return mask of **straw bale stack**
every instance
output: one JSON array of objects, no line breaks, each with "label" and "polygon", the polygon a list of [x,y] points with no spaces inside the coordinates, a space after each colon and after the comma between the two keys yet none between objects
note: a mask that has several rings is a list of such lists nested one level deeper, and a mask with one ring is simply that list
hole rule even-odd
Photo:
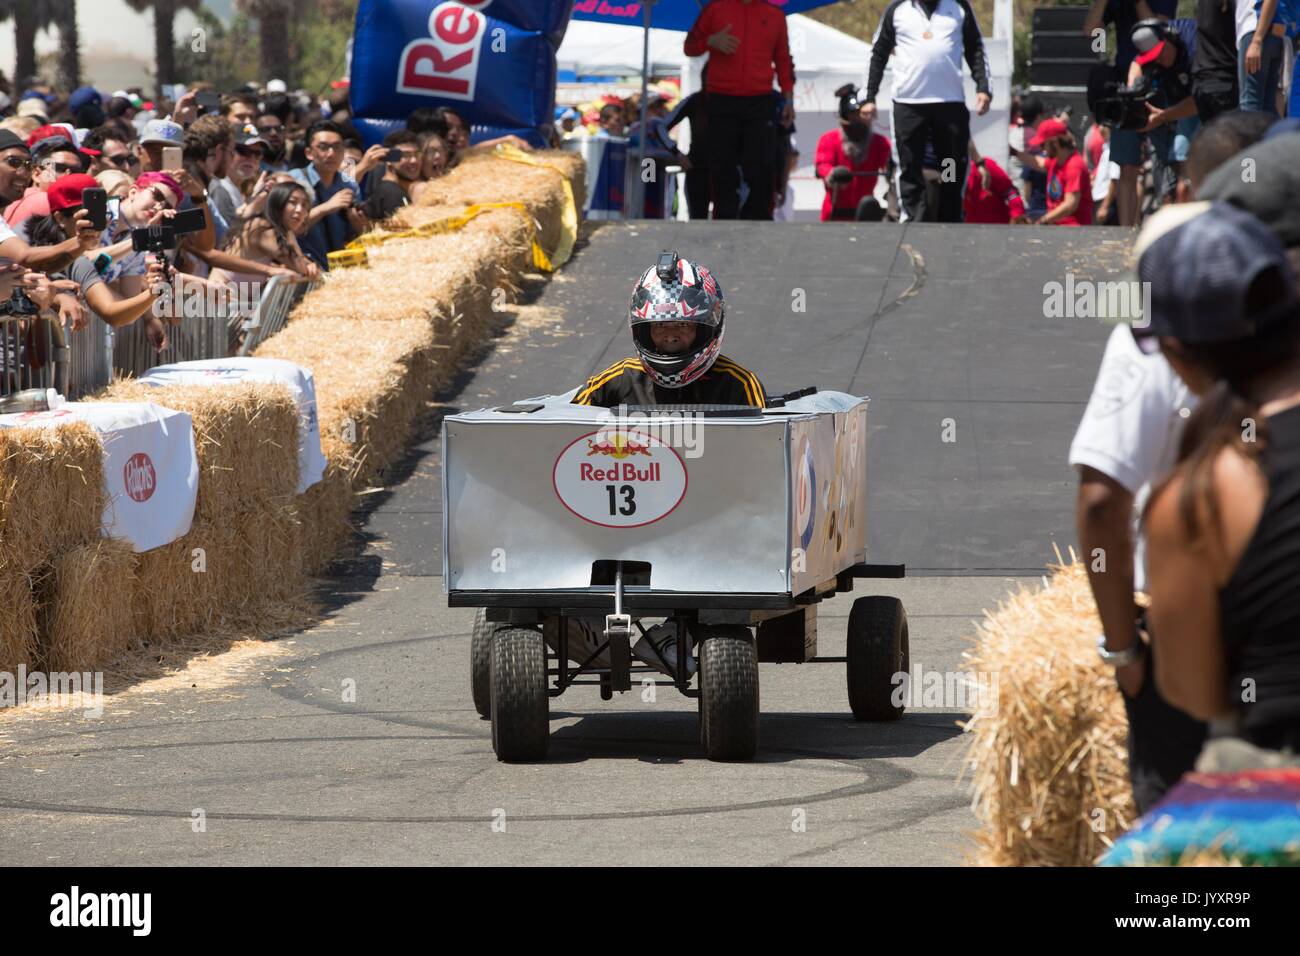
[{"label": "straw bale stack", "polygon": [[292,393],[282,385],[247,382],[213,385],[185,385],[149,386],[133,380],[121,380],[96,397],[96,401],[127,402],[150,402],[191,415],[200,474],[195,517],[197,521],[216,521],[236,511],[280,508],[296,496],[298,481],[298,408]]},{"label": "straw bale stack", "polygon": [[95,430],[82,422],[56,427],[0,430],[0,565],[22,575],[47,562],[53,555],[90,543],[98,538],[106,500],[102,468],[102,446]]},{"label": "straw bale stack", "polygon": [[32,668],[37,652],[37,633],[36,606],[32,590],[32,582],[27,573],[21,569],[0,563],[0,671],[15,673],[20,664]]},{"label": "straw bale stack", "polygon": [[135,569],[135,555],[129,542],[111,539],[101,539],[56,556],[44,570],[39,583],[38,625],[40,634],[39,661],[47,671],[88,671],[130,647],[135,637],[131,608]]},{"label": "straw bale stack", "polygon": [[1101,629],[1084,566],[1073,559],[1069,565],[1056,565],[1041,589],[1012,592],[979,626],[974,649],[965,654],[973,671],[998,674],[997,713],[976,716],[965,726],[972,738],[968,756],[974,796],[973,809],[980,821],[975,862],[985,865],[1090,865],[1137,819],[1127,772],[1127,719],[1113,673],[1101,663],[1095,649],[1095,636]]}]

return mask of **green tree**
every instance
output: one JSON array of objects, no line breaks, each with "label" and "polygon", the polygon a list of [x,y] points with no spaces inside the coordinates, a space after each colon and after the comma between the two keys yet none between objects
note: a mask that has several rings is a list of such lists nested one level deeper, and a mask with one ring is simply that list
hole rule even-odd
[{"label": "green tree", "polygon": [[35,40],[37,32],[49,25],[52,12],[48,0],[0,0],[0,21],[12,18],[14,22],[14,32],[16,51],[14,74],[15,95],[22,93],[22,86],[39,73],[35,51]]},{"label": "green tree", "polygon": [[196,13],[198,29],[202,32],[195,38],[184,38],[176,46],[174,53],[175,74],[180,82],[206,81],[219,91],[232,90],[258,74],[258,48],[257,37],[249,18],[241,13],[236,14],[228,27],[206,8],[200,8]]},{"label": "green tree", "polygon": [[162,96],[162,86],[177,82],[175,55],[175,15],[184,8],[194,10],[201,6],[201,0],[126,0],[133,10],[140,12],[152,10],[154,18],[155,50],[155,77],[158,95]]},{"label": "green tree", "polygon": [[81,86],[81,68],[76,0],[46,0],[51,10],[51,18],[58,28],[60,40],[58,58],[57,85],[61,90],[72,91]]}]

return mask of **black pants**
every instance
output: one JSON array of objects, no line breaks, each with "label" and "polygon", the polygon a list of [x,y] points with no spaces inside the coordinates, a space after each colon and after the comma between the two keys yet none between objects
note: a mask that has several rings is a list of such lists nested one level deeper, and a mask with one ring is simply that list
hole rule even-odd
[{"label": "black pants", "polygon": [[[772,220],[775,178],[774,155],[773,99],[770,95],[743,97],[709,93],[706,102],[708,121],[708,154],[715,219],[733,219]],[[743,210],[739,204],[740,167],[749,190]]]},{"label": "black pants", "polygon": [[1155,685],[1153,656],[1148,655],[1144,683],[1136,698],[1131,699],[1121,692],[1129,721],[1129,771],[1135,802],[1140,813],[1144,814],[1164,796],[1184,774],[1192,770],[1206,738],[1207,726],[1174,707],[1161,697]]},{"label": "black pants", "polygon": [[1197,114],[1200,120],[1202,128],[1217,116],[1224,112],[1238,109],[1239,95],[1235,83],[1231,87],[1214,89],[1198,88],[1194,89],[1194,101],[1197,107]]},{"label": "black pants", "polygon": [[[899,159],[899,198],[905,220],[951,222],[962,222],[963,193],[968,165],[969,127],[969,111],[963,102],[901,103],[896,100],[893,104],[893,132]],[[927,218],[926,184],[922,165],[927,144],[932,141],[943,176],[940,183],[938,208]]]},{"label": "black pants", "polygon": [[701,220],[708,219],[710,202],[711,188],[709,169],[704,165],[696,166],[696,160],[692,158],[690,167],[685,174],[685,195],[690,220]]}]

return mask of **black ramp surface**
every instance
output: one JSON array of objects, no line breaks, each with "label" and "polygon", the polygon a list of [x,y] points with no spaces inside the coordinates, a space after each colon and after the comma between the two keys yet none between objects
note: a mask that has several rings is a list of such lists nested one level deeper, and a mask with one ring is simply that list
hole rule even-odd
[{"label": "black ramp surface", "polygon": [[[772,394],[812,384],[872,397],[869,436],[869,547],[873,560],[906,562],[911,573],[1039,573],[1054,551],[1072,544],[1074,476],[1066,461],[1070,440],[1086,403],[1109,329],[1091,318],[1045,318],[1045,282],[1125,279],[1125,253],[1131,236],[1118,230],[934,225],[662,223],[604,225],[535,302],[552,317],[549,333],[520,336],[515,328],[450,402],[464,409],[570,388],[587,375],[631,354],[624,314],[632,283],[661,249],[671,248],[710,267],[724,288],[728,309],[724,352],[754,370]],[[436,539],[419,530],[426,545],[412,562],[424,573],[436,573]]]}]

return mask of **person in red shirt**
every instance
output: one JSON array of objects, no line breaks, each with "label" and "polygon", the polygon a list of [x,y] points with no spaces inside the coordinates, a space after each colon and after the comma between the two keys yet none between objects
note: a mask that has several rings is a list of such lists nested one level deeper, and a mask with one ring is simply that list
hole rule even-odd
[{"label": "person in red shirt", "polygon": [[888,138],[872,132],[871,124],[863,120],[855,88],[850,84],[835,91],[840,98],[839,114],[841,130],[828,130],[818,141],[815,160],[817,174],[824,182],[826,190],[821,213],[821,221],[844,220],[881,221],[884,211],[873,197],[879,173],[887,169],[891,161],[891,145]]},{"label": "person in red shirt", "polygon": [[1046,154],[1046,159],[1012,148],[1012,152],[1028,167],[1045,172],[1047,177],[1047,213],[1039,220],[1039,224],[1077,225],[1091,225],[1093,208],[1090,181],[1085,161],[1076,148],[1074,139],[1066,123],[1054,118],[1043,121],[1028,145],[1032,148],[1042,146]]},{"label": "person in red shirt", "polygon": [[1007,173],[994,160],[979,156],[972,146],[971,159],[963,200],[963,221],[967,223],[998,224],[1025,222],[1025,209],[1023,201]]},{"label": "person in red shirt", "polygon": [[[789,130],[794,118],[793,100],[794,74],[784,13],[764,0],[716,0],[704,7],[685,39],[684,52],[689,56],[709,55],[705,88],[709,135],[708,154],[715,219],[771,219],[775,184],[776,128],[772,121],[772,99],[774,79],[784,99],[780,124]],[[743,210],[740,206],[738,166],[749,188]]]}]

